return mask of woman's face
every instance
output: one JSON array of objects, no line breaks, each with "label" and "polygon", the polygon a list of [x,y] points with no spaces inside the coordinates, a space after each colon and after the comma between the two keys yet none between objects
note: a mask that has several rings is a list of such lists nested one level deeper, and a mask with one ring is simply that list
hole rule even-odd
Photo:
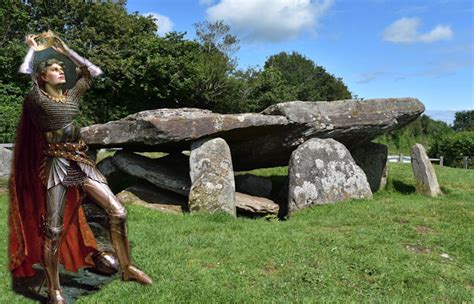
[{"label": "woman's face", "polygon": [[64,71],[62,66],[58,64],[54,63],[46,68],[46,70],[41,76],[43,81],[49,84],[54,86],[64,84],[66,81]]}]

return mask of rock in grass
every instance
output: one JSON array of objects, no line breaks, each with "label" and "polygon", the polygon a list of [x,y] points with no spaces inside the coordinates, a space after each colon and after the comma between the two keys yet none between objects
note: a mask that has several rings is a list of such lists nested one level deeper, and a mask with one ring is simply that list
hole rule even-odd
[{"label": "rock in grass", "polygon": [[186,197],[170,191],[159,188],[151,184],[146,183],[137,184],[124,190],[117,194],[117,199],[124,204],[128,203],[137,205],[167,213],[181,213],[187,210],[187,199]]},{"label": "rock in grass", "polygon": [[412,166],[415,182],[416,189],[418,193],[429,196],[434,197],[442,194],[437,179],[433,166],[427,155],[424,147],[420,144],[415,144],[411,149],[411,160]]},{"label": "rock in grass", "polygon": [[385,188],[387,181],[387,165],[388,149],[386,145],[374,143],[370,142],[351,151],[351,154],[357,165],[363,170],[366,175],[368,181],[372,192],[376,192]]},{"label": "rock in grass", "polygon": [[237,210],[241,213],[253,215],[263,215],[274,214],[274,215],[278,214],[279,209],[279,205],[270,200],[263,197],[258,197],[236,192],[236,206]]},{"label": "rock in grass", "polygon": [[0,177],[8,177],[10,174],[11,163],[12,163],[13,152],[5,148],[1,147],[0,148]]},{"label": "rock in grass", "polygon": [[307,141],[301,145],[292,153],[289,164],[289,192],[288,197],[289,211],[291,212],[316,204],[325,204],[338,202],[355,198],[372,198],[372,193],[364,172],[357,166],[349,152],[344,145],[332,139],[319,139],[315,138]]},{"label": "rock in grass", "polygon": [[231,155],[229,147],[223,138],[215,138],[213,139],[206,139],[198,141],[192,144],[189,162],[190,166],[191,188],[189,195],[189,208],[190,212],[199,211],[210,213],[223,212],[236,216],[235,195],[235,186]]}]

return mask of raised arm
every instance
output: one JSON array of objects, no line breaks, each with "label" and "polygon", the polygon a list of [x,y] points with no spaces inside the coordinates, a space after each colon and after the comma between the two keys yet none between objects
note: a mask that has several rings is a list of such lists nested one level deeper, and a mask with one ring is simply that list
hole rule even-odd
[{"label": "raised arm", "polygon": [[25,40],[25,42],[28,46],[29,48],[27,53],[22,64],[19,69],[19,72],[25,74],[32,75],[33,71],[33,68],[34,54],[38,46],[35,40],[36,36],[37,35],[28,35]]},{"label": "raised arm", "polygon": [[57,51],[67,56],[79,67],[86,67],[91,77],[96,77],[102,74],[103,74],[103,72],[100,68],[78,54],[67,46],[60,38],[56,37],[57,41],[57,42],[53,48]]}]

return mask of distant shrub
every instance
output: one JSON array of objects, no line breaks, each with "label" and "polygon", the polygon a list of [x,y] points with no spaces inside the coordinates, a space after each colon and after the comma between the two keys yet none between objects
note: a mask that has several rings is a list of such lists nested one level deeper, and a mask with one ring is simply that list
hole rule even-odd
[{"label": "distant shrub", "polygon": [[458,167],[462,166],[462,160],[463,156],[469,156],[470,158],[474,157],[474,131],[466,131],[447,135],[442,137],[434,142],[428,154],[432,157],[436,157],[443,156],[445,165],[454,167]]},{"label": "distant shrub", "polygon": [[20,88],[12,84],[4,84],[0,82],[0,143],[5,142],[10,143],[14,140],[20,114],[22,102],[24,97],[22,95],[24,94]]}]

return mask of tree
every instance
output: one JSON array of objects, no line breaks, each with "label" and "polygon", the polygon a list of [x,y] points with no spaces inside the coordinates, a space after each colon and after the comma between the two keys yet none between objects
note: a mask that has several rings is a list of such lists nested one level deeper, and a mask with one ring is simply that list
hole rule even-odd
[{"label": "tree", "polygon": [[96,4],[89,1],[38,1],[30,5],[26,5],[11,1],[0,2],[0,10],[3,24],[12,28],[1,28],[0,55],[0,105],[14,94],[20,100],[15,111],[19,112],[22,100],[31,84],[27,77],[19,77],[17,71],[27,50],[23,40],[26,34],[51,30],[59,34],[70,47],[99,66],[104,70],[104,75],[94,82],[94,86],[85,97],[81,105],[83,115],[79,118],[82,125],[118,119],[133,112],[166,106],[187,106],[195,104],[194,92],[197,75],[196,59],[200,51],[198,43],[183,39],[184,34],[172,33],[163,38],[156,36],[156,25],[151,17],[146,17],[126,11],[124,1]]},{"label": "tree", "polygon": [[21,109],[22,101],[29,86],[28,79],[20,76],[17,72],[18,68],[26,50],[23,42],[25,34],[28,30],[29,26],[29,15],[31,11],[30,7],[26,5],[22,5],[19,1],[2,1],[0,4],[0,18],[1,22],[0,31],[0,142],[12,142],[14,138]]},{"label": "tree", "polygon": [[206,53],[210,53],[219,52],[223,54],[228,57],[235,53],[240,47],[238,38],[234,35],[230,34],[230,26],[226,24],[221,20],[213,22],[206,21],[200,22],[194,24],[196,31],[196,38],[199,44],[202,45]]},{"label": "tree", "polygon": [[456,112],[455,115],[455,119],[453,125],[453,129],[456,131],[474,131],[474,110],[469,110],[471,111],[464,111]]},{"label": "tree", "polygon": [[289,91],[295,91],[294,99],[306,101],[328,101],[346,99],[350,99],[351,95],[341,78],[337,78],[330,74],[322,67],[317,65],[311,60],[296,52],[289,54],[285,52],[280,53],[269,57],[265,63],[264,70],[271,68],[280,72],[284,81],[284,85],[290,87]]},{"label": "tree", "polygon": [[433,145],[429,151],[429,155],[432,157],[436,157],[443,156],[445,165],[455,167],[462,167],[462,161],[464,156],[473,157],[474,153],[474,131],[462,131],[456,133],[443,136],[435,139]]},{"label": "tree", "polygon": [[376,139],[376,142],[388,145],[389,153],[396,154],[409,154],[411,147],[416,143],[422,143],[428,151],[432,147],[439,138],[452,135],[454,132],[445,122],[434,120],[427,115],[423,115],[404,127],[384,134],[380,136]]},{"label": "tree", "polygon": [[200,44],[201,50],[196,62],[198,77],[196,87],[196,97],[199,101],[199,106],[221,112],[234,112],[239,111],[237,99],[239,99],[237,92],[240,84],[238,80],[233,77],[236,70],[236,60],[230,56],[239,49],[239,41],[236,36],[230,34],[230,27],[221,21],[211,22],[206,21],[195,24],[196,32],[196,42]]},{"label": "tree", "polygon": [[279,70],[272,68],[268,68],[264,70],[258,70],[254,68],[249,68],[248,70],[239,72],[238,78],[243,82],[239,96],[241,96],[240,110],[243,112],[259,112],[271,105],[283,101],[295,100],[296,93],[293,88],[285,85],[285,80],[282,74]]}]

